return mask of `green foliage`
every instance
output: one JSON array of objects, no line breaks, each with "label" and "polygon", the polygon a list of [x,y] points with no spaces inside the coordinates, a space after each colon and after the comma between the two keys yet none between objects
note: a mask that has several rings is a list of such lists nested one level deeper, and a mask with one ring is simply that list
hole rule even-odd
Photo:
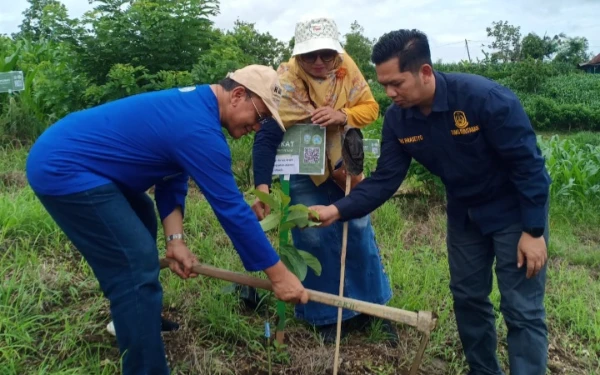
[{"label": "green foliage", "polygon": [[542,84],[545,82],[549,75],[548,65],[539,60],[537,60],[529,56],[527,59],[517,64],[512,79],[514,89],[529,93],[536,93]]},{"label": "green foliage", "polygon": [[517,61],[521,53],[521,40],[520,27],[511,25],[506,21],[501,21],[497,22],[492,22],[492,26],[486,28],[487,36],[495,39],[488,47],[497,51],[490,54],[483,52],[491,62],[500,62],[504,63]]},{"label": "green foliage", "polygon": [[392,100],[386,94],[384,89],[382,85],[377,82],[371,82],[369,85],[371,89],[374,99],[378,102],[380,115],[384,116],[386,111],[392,103]]},{"label": "green foliage", "polygon": [[564,104],[557,104],[557,102],[542,96],[535,96],[528,100],[525,108],[535,128],[541,130],[563,130],[567,131],[576,130],[600,130],[600,108],[596,108],[582,104],[574,104],[570,103]]},{"label": "green foliage", "polygon": [[76,33],[78,32],[77,21],[68,17],[68,13],[64,4],[56,0],[28,0],[29,6],[23,13],[24,18],[18,33],[14,35],[15,39],[24,38],[30,40],[35,40],[64,41],[68,40],[73,41]]},{"label": "green foliage", "polygon": [[355,62],[365,78],[368,80],[376,80],[375,66],[371,62],[371,53],[375,40],[372,40],[364,36],[364,28],[355,21],[351,25],[350,32],[345,35],[344,49],[352,58]]},{"label": "green foliage", "polygon": [[540,94],[554,101],[558,104],[582,104],[594,108],[600,108],[600,77],[597,75],[580,73],[578,74],[561,74],[549,79],[544,83]]},{"label": "green foliage", "polygon": [[198,61],[194,66],[192,70],[192,76],[197,82],[210,83],[216,83],[225,77],[227,73],[238,69],[251,62],[250,58],[246,56],[235,40],[234,36],[230,35],[221,35],[215,43],[211,47],[211,49],[201,56]]},{"label": "green foliage", "polygon": [[555,53],[558,47],[558,36],[551,38],[548,36],[540,37],[534,33],[530,33],[521,40],[521,58],[523,59],[532,58],[536,60],[542,60],[548,58]]},{"label": "green foliage", "polygon": [[412,179],[418,189],[425,195],[435,199],[445,199],[445,187],[440,178],[434,175],[420,163],[415,160],[412,160],[407,174],[407,178]]},{"label": "green foliage", "polygon": [[157,90],[168,89],[176,87],[182,87],[194,85],[195,81],[191,73],[187,71],[160,71],[153,75],[147,76],[148,84],[147,89],[151,91]]},{"label": "green foliage", "polygon": [[[263,231],[267,232],[276,229],[280,232],[288,231],[294,228],[302,229],[317,226],[321,223],[313,221],[310,217],[311,213],[314,217],[318,218],[318,214],[302,204],[297,204],[289,207],[290,199],[281,189],[273,188],[271,194],[267,194],[255,188],[252,193],[262,202],[270,206],[272,212],[260,222]],[[319,260],[309,253],[298,249],[290,242],[279,247],[279,254],[282,261],[290,271],[296,275],[301,281],[305,278],[309,266],[318,277],[321,273],[322,269]]]},{"label": "green foliage", "polygon": [[[185,0],[176,2],[165,0],[95,0],[95,8],[80,19],[69,19],[62,4],[55,0],[29,0],[20,32],[10,38],[0,36],[0,71],[21,70],[32,80],[27,92],[16,94],[11,102],[6,94],[0,94],[0,118],[4,139],[26,137],[20,141],[31,141],[46,127],[69,113],[137,93],[198,84],[219,82],[229,72],[249,64],[258,63],[275,67],[290,56],[294,43],[294,37],[286,44],[256,29],[255,24],[237,20],[231,30],[222,31],[213,27],[210,18],[218,13],[218,0]],[[540,37],[531,33],[521,39],[519,28],[500,20],[487,30],[495,40],[489,47],[495,51],[482,62],[473,63],[433,64],[438,71],[478,74],[499,82],[514,90],[520,98],[536,129],[560,130],[581,129],[593,130],[599,128],[598,122],[600,103],[598,76],[582,73],[575,65],[586,56],[587,41],[583,38],[570,38],[563,34]],[[376,79],[370,55],[374,41],[365,36],[365,30],[355,21],[345,35],[344,46],[369,81],[370,87],[383,115],[392,102]],[[251,185],[251,155],[243,152],[235,162],[236,180],[247,186]],[[230,146],[249,153],[251,147],[230,141]]]},{"label": "green foliage", "polygon": [[[250,61],[250,63],[271,66],[276,69],[282,61],[284,56],[291,54],[291,49],[269,33],[261,33],[255,28],[255,24],[242,21],[236,20],[232,31],[228,31],[227,35],[231,36],[236,45],[240,48],[240,52],[237,56],[246,56]],[[234,44],[230,42],[229,45]]]},{"label": "green foliage", "polygon": [[[18,47],[16,51],[6,51],[4,52],[8,54],[6,56],[2,55],[0,55],[3,58],[0,58],[0,72],[9,72],[15,70],[16,65],[19,58],[20,51],[20,47]],[[11,54],[8,53],[13,53]]]},{"label": "green foliage", "polygon": [[574,66],[589,59],[589,55],[587,52],[589,45],[588,40],[584,37],[569,37],[562,33],[552,37],[545,35],[542,39],[534,33],[530,33],[521,40],[520,27],[509,24],[506,20],[505,21],[492,22],[492,26],[486,28],[488,37],[493,37],[494,41],[487,46],[492,52],[483,51],[486,63],[507,63],[520,61],[530,58],[537,60],[551,60],[555,62],[572,64]]},{"label": "green foliage", "polygon": [[107,75],[107,82],[102,85],[93,85],[88,88],[85,93],[85,97],[90,104],[94,105],[143,92],[143,83],[145,82],[148,71],[144,66],[132,66],[128,64],[114,64],[111,68]]},{"label": "green foliage", "polygon": [[575,37],[571,38],[564,38],[561,43],[559,47],[556,55],[554,59],[555,61],[560,62],[576,65],[580,63],[588,61],[590,57],[587,52],[589,45],[588,40],[584,37]]},{"label": "green foliage", "polygon": [[209,17],[218,14],[218,2],[211,0],[183,0],[179,1],[163,0],[97,0],[98,5],[84,16],[82,23],[90,25],[90,32],[82,34],[76,47],[80,57],[82,67],[98,84],[103,84],[111,68],[117,64],[128,64],[132,66],[143,66],[152,74],[162,71],[188,71],[197,62],[204,50],[210,48],[213,34]]},{"label": "green foliage", "polygon": [[[559,199],[562,204],[575,204],[586,205],[600,200],[600,146],[586,143],[580,143],[570,139],[561,139],[555,135],[546,142],[541,142],[541,147],[549,173],[553,181],[551,185],[551,196],[555,199]],[[600,143],[599,139],[595,140]]]}]

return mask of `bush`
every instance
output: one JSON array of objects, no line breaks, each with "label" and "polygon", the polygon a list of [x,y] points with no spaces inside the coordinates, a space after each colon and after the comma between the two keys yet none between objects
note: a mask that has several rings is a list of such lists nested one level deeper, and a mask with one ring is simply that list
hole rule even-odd
[{"label": "bush", "polygon": [[564,131],[579,130],[600,130],[600,108],[593,108],[584,104],[557,104],[554,100],[541,96],[536,96],[529,99],[524,106],[534,128],[541,130],[560,130]]},{"label": "bush", "polygon": [[[533,125],[536,130],[568,131],[575,130],[585,130],[596,131],[600,130],[600,75],[586,74],[579,71],[569,64],[540,62],[532,59],[528,59],[517,63],[507,64],[477,64],[465,62],[454,64],[434,64],[434,68],[443,72],[461,72],[481,75],[491,79],[513,90],[520,99]],[[380,112],[383,116],[392,101],[386,95],[382,86],[376,82],[370,84],[374,96],[380,106]]]},{"label": "bush", "polygon": [[379,103],[379,111],[382,116],[384,115],[388,107],[392,104],[392,100],[387,96],[384,89],[382,85],[377,82],[370,82],[369,85],[375,100]]}]

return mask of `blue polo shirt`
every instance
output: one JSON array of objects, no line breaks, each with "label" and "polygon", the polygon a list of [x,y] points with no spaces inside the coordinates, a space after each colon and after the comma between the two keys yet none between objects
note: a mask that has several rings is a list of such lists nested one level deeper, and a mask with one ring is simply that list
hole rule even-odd
[{"label": "blue polo shirt", "polygon": [[376,209],[395,193],[405,178],[412,159],[416,160],[434,174],[440,177],[446,188],[448,218],[459,223],[466,223],[469,217],[485,235],[518,222],[525,227],[545,227],[545,206],[548,199],[550,178],[546,170],[544,160],[536,143],[536,136],[528,118],[517,96],[508,89],[484,77],[467,74],[435,72],[436,86],[432,111],[428,116],[423,115],[418,108],[403,109],[393,104],[387,110],[383,124],[381,153],[375,172],[354,188],[348,196],[334,203],[338,209],[343,220],[361,217]]},{"label": "blue polo shirt", "polygon": [[221,124],[217,100],[209,85],[178,88],[136,95],[70,114],[47,129],[36,141],[29,153],[26,168],[29,184],[37,194],[55,196],[80,192],[113,182],[125,191],[142,193],[155,185],[155,200],[161,221],[180,205],[184,213],[189,176],[196,182],[236,249],[246,269],[250,271],[262,270],[275,264],[279,258],[263,231],[255,216],[236,185],[231,168],[231,155]]}]

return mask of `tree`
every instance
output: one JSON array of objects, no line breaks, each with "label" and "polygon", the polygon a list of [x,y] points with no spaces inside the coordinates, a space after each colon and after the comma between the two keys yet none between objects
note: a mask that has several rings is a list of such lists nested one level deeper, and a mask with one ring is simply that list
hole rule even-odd
[{"label": "tree", "polygon": [[284,57],[286,51],[286,47],[284,43],[274,37],[269,33],[261,33],[255,28],[255,24],[242,21],[236,20],[232,31],[228,31],[226,34],[232,36],[236,44],[245,54],[249,56],[251,63],[271,66],[276,69]]},{"label": "tree", "polygon": [[563,38],[560,42],[557,53],[553,61],[576,65],[580,63],[588,61],[591,56],[587,53],[589,46],[587,38],[583,37],[565,37],[563,33]]},{"label": "tree", "polygon": [[12,36],[16,39],[22,38],[36,41],[42,39],[59,42],[60,41],[66,41],[73,42],[73,38],[77,31],[77,20],[69,18],[66,7],[60,1],[54,0],[27,0],[30,5],[23,13],[24,17],[22,24],[20,26],[20,31]]},{"label": "tree", "polygon": [[295,38],[293,35],[290,40],[288,42],[287,46],[284,50],[282,56],[282,62],[288,61],[291,57],[295,46]]},{"label": "tree", "polygon": [[231,72],[244,66],[251,63],[251,57],[245,53],[237,44],[235,38],[231,35],[224,35],[217,31],[215,34],[216,38],[216,42],[211,46],[210,50],[205,53],[199,58],[198,63],[193,66],[192,75],[196,82],[207,83],[215,83],[224,78],[228,72]]},{"label": "tree", "polygon": [[521,54],[521,38],[520,27],[508,24],[508,21],[500,21],[496,22],[492,22],[492,27],[486,27],[487,36],[496,39],[487,47],[496,51],[490,54],[484,51],[482,51],[491,62],[502,62],[502,63],[518,61]]},{"label": "tree", "polygon": [[353,59],[367,80],[376,78],[375,66],[371,63],[371,54],[375,40],[372,40],[364,36],[364,28],[355,21],[351,25],[350,32],[345,35],[344,49]]},{"label": "tree", "polygon": [[534,33],[530,33],[521,40],[521,59],[526,59],[530,57],[537,60],[542,60],[550,58],[557,51],[560,44],[560,39],[561,35],[556,35],[552,38],[546,35],[542,38]]},{"label": "tree", "polygon": [[84,15],[83,23],[91,25],[91,29],[82,37],[78,47],[83,69],[100,84],[105,83],[107,73],[114,64],[130,64],[134,66],[144,66],[151,75],[162,70],[189,71],[211,44],[213,40],[212,22],[208,17],[218,14],[218,0],[98,0],[99,5]]}]

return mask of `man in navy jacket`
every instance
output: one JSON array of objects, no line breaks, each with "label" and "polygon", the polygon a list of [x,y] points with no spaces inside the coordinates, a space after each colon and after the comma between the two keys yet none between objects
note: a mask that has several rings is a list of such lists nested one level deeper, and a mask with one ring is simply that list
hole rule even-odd
[{"label": "man in navy jacket", "polygon": [[373,211],[391,197],[403,181],[413,158],[442,180],[446,188],[447,200],[447,243],[454,308],[460,337],[472,374],[502,374],[496,355],[497,341],[493,308],[488,297],[492,288],[492,266],[496,259],[496,273],[501,296],[500,307],[508,328],[508,346],[511,375],[545,375],[547,359],[547,333],[544,304],[548,232],[549,177],[530,122],[518,98],[508,89],[483,77],[467,74],[444,74],[433,70],[427,37],[417,30],[397,30],[384,35],[374,47],[372,56],[378,79],[394,102],[386,112],[383,126],[381,155],[374,173],[355,187],[348,196],[328,206],[313,206],[324,226],[338,220],[344,221],[363,216]]}]

